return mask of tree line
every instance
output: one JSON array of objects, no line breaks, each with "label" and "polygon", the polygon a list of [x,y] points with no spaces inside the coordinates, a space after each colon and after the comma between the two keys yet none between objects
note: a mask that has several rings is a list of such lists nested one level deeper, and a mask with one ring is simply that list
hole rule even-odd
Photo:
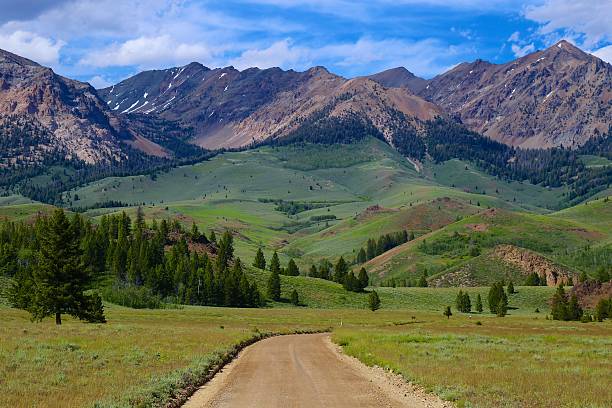
[{"label": "tree line", "polygon": [[356,264],[362,264],[378,256],[391,249],[414,239],[414,233],[404,230],[398,232],[385,234],[380,236],[376,239],[372,238],[368,239],[366,247],[361,247],[356,258]]},{"label": "tree line", "polygon": [[[95,282],[110,277],[112,281],[111,295],[120,300],[122,291],[140,287],[144,290],[130,292],[144,295],[149,294],[174,303],[217,306],[257,307],[262,305],[263,299],[256,285],[248,281],[241,260],[234,257],[233,237],[226,231],[218,242],[213,231],[208,238],[194,225],[190,231],[185,231],[178,221],[153,221],[150,225],[145,222],[143,211],[139,208],[133,221],[126,213],[102,216],[97,226],[77,213],[69,219],[62,210],[56,210],[51,217],[38,217],[33,224],[7,222],[0,225],[0,257],[3,274],[14,278],[15,283],[13,300],[16,306],[30,309],[35,319],[49,312],[40,312],[38,307],[46,302],[59,302],[52,309],[61,314],[84,310],[83,291],[92,287]],[[63,287],[70,287],[71,297],[62,292]],[[61,299],[71,299],[64,308]],[[83,307],[76,307],[71,301],[78,301]],[[59,259],[54,254],[62,254]]]}]

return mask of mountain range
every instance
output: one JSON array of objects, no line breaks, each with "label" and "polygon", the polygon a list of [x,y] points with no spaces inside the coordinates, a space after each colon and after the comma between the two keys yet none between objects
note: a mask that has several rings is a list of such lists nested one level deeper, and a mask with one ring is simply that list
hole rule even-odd
[{"label": "mountain range", "polygon": [[[210,149],[239,148],[263,142],[328,137],[352,137],[337,132],[338,127],[345,127],[344,133],[371,133],[393,146],[403,144],[402,154],[421,157],[405,145],[406,134],[424,137],[427,123],[438,117],[505,144],[529,148],[578,147],[594,136],[607,133],[612,121],[612,66],[564,41],[547,48],[501,65],[480,60],[461,64],[430,80],[420,78],[401,67],[364,77],[346,78],[333,74],[323,67],[314,67],[302,72],[277,68],[237,70],[233,67],[210,69],[196,62],[180,67],[142,72],[107,88],[96,90],[88,84],[63,77],[32,61],[5,51],[0,51],[0,117],[6,147],[1,159],[4,167],[35,157],[42,162],[51,153],[90,164],[100,164],[125,161],[144,155],[166,160],[194,154],[188,144]],[[25,124],[40,130],[44,137],[30,143],[18,138]]]}]

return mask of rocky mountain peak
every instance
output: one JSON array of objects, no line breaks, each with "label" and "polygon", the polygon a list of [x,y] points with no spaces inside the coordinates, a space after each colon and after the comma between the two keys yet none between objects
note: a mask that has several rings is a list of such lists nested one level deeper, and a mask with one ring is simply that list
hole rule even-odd
[{"label": "rocky mountain peak", "polygon": [[409,90],[414,93],[418,93],[427,85],[427,81],[425,79],[418,77],[404,67],[396,67],[369,76],[369,78],[388,88],[404,88]]}]

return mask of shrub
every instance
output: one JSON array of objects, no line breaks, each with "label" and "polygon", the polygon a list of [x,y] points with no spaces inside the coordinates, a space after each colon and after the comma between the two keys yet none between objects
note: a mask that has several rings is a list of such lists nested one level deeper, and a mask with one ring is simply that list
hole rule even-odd
[{"label": "shrub", "polygon": [[138,309],[158,309],[164,307],[161,297],[154,294],[148,287],[130,285],[126,286],[114,285],[115,286],[105,288],[102,292],[102,298],[106,301],[123,306]]}]

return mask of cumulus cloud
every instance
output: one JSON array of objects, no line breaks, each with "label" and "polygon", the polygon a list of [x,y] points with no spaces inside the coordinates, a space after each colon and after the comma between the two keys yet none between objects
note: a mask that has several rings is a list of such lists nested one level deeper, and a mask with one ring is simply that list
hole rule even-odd
[{"label": "cumulus cloud", "polygon": [[16,31],[9,34],[0,34],[0,48],[1,48],[45,65],[58,65],[60,56],[60,50],[65,44],[63,41],[50,39],[27,31]]},{"label": "cumulus cloud", "polygon": [[178,43],[168,35],[153,37],[141,37],[109,46],[100,50],[93,50],[80,60],[81,64],[97,67],[124,66],[137,65],[143,67],[152,67],[167,64],[182,64],[193,61],[209,61],[212,56],[212,50],[206,45],[202,43]]},{"label": "cumulus cloud", "polygon": [[608,45],[608,46],[603,47],[593,51],[591,53],[597,57],[611,64],[612,64],[612,45]]},{"label": "cumulus cloud", "polygon": [[89,79],[87,82],[95,88],[98,89],[105,88],[113,84],[112,83],[112,82],[100,75],[96,75]]},{"label": "cumulus cloud", "polygon": [[546,36],[560,31],[562,36],[573,38],[577,35],[581,37],[583,46],[589,48],[603,41],[612,41],[612,25],[610,21],[612,14],[612,1],[574,0],[545,0],[542,4],[527,6],[524,11],[525,17],[540,24],[539,33]]},{"label": "cumulus cloud", "polygon": [[249,49],[241,53],[239,57],[230,60],[230,64],[241,70],[246,68],[253,67],[265,68],[276,67],[302,69],[311,65],[311,58],[314,50],[303,47],[294,46],[289,38],[275,42],[268,47],[262,48]]},{"label": "cumulus cloud", "polygon": [[524,56],[534,51],[536,46],[532,43],[526,45],[522,46],[521,46],[517,44],[512,44],[511,47],[513,53],[514,53],[515,57],[519,58]]},{"label": "cumulus cloud", "polygon": [[346,42],[334,43],[318,47],[309,47],[296,45],[289,39],[276,42],[268,47],[250,49],[243,52],[239,57],[232,59],[230,63],[240,69],[256,66],[262,68],[277,66],[284,68],[304,69],[316,64],[325,65],[333,70],[339,68],[350,76],[369,74],[377,71],[400,66],[404,66],[415,74],[430,77],[441,72],[454,63],[463,48],[455,46],[448,46],[436,39],[429,39],[413,42],[398,39],[378,40],[365,37],[353,42]]}]

